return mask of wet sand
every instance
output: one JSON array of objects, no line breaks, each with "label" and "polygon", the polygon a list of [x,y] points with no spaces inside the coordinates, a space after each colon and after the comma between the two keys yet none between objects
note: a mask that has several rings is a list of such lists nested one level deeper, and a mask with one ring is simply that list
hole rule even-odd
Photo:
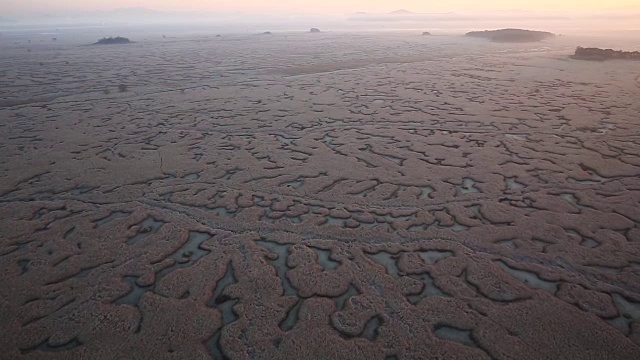
[{"label": "wet sand", "polygon": [[568,59],[578,42],[567,37],[536,44],[498,44],[452,36],[421,37],[418,33],[276,34],[272,36],[242,35],[131,38],[133,45],[81,46],[97,39],[45,41],[0,37],[0,213],[0,347],[3,359],[471,359],[631,359],[640,357],[640,96],[638,63],[619,61],[596,63]]}]

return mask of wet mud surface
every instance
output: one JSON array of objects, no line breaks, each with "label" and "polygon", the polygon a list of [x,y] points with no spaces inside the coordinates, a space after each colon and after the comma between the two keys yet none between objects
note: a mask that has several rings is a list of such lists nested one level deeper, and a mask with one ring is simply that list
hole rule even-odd
[{"label": "wet mud surface", "polygon": [[271,37],[229,37],[140,42],[122,47],[84,47],[61,44],[35,45],[25,61],[26,44],[2,43],[0,88],[0,270],[0,357],[10,359],[103,359],[126,358],[185,359],[630,359],[640,357],[640,107],[635,64],[575,62],[566,58],[563,48],[541,50],[447,38],[316,34],[312,43],[302,34],[283,39],[276,34]]}]

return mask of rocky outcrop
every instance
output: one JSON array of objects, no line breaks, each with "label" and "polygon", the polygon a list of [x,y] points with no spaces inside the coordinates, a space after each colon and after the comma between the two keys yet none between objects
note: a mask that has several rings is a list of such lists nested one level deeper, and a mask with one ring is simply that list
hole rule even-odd
[{"label": "rocky outcrop", "polygon": [[640,51],[625,51],[609,49],[589,48],[577,47],[575,54],[571,57],[575,59],[584,60],[601,61],[613,59],[632,60],[640,60]]},{"label": "rocky outcrop", "polygon": [[466,36],[471,37],[483,38],[488,39],[494,42],[538,42],[555,36],[553,33],[540,31],[535,31],[519,29],[499,29],[501,30],[477,31],[467,33]]},{"label": "rocky outcrop", "polygon": [[311,28],[310,31],[310,33],[319,33],[321,32],[320,29],[316,28]]},{"label": "rocky outcrop", "polygon": [[117,37],[113,38],[114,37],[109,37],[107,38],[103,38],[97,41],[94,45],[103,45],[124,44],[128,44],[133,42],[128,39],[128,38],[121,37]]}]

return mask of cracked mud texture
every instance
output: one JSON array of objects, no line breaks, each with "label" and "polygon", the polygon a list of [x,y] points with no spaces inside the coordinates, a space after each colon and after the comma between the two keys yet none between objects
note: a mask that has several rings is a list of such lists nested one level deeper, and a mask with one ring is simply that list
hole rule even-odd
[{"label": "cracked mud texture", "polygon": [[[417,37],[404,34],[319,34],[252,36],[153,38],[123,47],[87,47],[64,39],[44,45],[1,39],[0,146],[0,359],[128,359],[640,359],[640,141],[638,68],[632,63],[588,63],[566,59],[574,44],[564,37],[539,47],[487,43],[461,37]],[[129,86],[125,94],[115,90],[120,83]]]}]

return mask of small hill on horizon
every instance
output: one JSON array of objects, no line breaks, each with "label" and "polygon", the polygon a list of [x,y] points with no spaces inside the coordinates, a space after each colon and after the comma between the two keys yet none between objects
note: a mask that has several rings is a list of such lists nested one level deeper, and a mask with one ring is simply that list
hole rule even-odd
[{"label": "small hill on horizon", "polygon": [[401,9],[389,13],[389,14],[394,15],[401,15],[416,14],[416,13],[409,11],[405,9]]},{"label": "small hill on horizon", "polygon": [[113,37],[103,38],[97,41],[94,45],[105,45],[124,44],[128,44],[132,43],[128,38],[120,37],[119,36],[114,38]]},{"label": "small hill on horizon", "polygon": [[555,34],[549,32],[518,29],[513,29],[508,29],[491,30],[479,31],[475,31],[467,33],[466,36],[487,39],[493,42],[512,42],[516,43],[521,42],[536,42],[555,37]]}]

